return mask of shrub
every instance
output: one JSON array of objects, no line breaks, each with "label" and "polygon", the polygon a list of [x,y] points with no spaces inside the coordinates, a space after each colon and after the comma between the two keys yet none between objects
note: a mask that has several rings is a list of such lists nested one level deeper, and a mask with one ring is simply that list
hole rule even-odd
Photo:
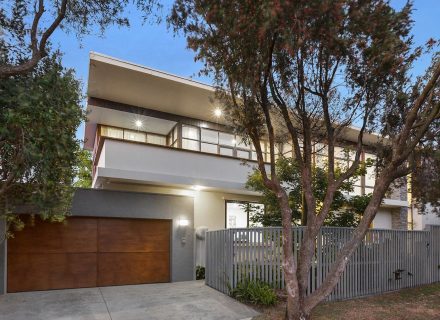
[{"label": "shrub", "polygon": [[196,269],[196,280],[201,280],[205,279],[205,267],[199,266],[197,266]]},{"label": "shrub", "polygon": [[236,288],[231,291],[230,295],[240,301],[267,306],[276,304],[277,298],[275,291],[267,284],[260,281],[252,281],[246,280],[239,283]]}]

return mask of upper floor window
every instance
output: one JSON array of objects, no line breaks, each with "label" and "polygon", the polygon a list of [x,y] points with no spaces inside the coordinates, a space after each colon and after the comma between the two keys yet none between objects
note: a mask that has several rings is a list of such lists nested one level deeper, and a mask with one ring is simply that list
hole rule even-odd
[{"label": "upper floor window", "polygon": [[253,154],[251,146],[241,137],[232,133],[223,132],[211,129],[195,127],[183,124],[182,127],[182,148],[185,149],[221,155],[246,159],[256,159],[256,155]]},{"label": "upper floor window", "polygon": [[200,151],[199,134],[199,128],[194,126],[182,125],[182,148],[190,150],[199,151]]},{"label": "upper floor window", "polygon": [[119,139],[124,139],[124,130],[120,128],[116,128],[112,127],[102,126],[101,129],[101,135],[104,136]]},{"label": "upper floor window", "polygon": [[146,143],[144,142],[160,145],[167,146],[167,140],[165,135],[161,135],[153,133],[132,130],[120,128],[111,127],[107,126],[100,126],[100,132],[101,136],[118,139]]},{"label": "upper floor window", "polygon": [[146,142],[148,143],[160,145],[164,145],[165,146],[167,144],[166,137],[161,135],[151,134],[147,134],[147,138]]},{"label": "upper floor window", "polygon": [[147,141],[146,134],[147,133],[134,131],[128,130],[124,130],[124,138],[125,140],[129,140],[141,142],[145,142]]}]

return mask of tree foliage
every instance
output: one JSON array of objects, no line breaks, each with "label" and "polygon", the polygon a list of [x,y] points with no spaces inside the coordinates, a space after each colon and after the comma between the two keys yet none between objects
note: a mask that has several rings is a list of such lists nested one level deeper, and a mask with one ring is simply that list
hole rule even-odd
[{"label": "tree foliage", "polygon": [[38,213],[44,218],[57,221],[62,219],[69,212],[73,190],[72,185],[77,164],[75,154],[79,147],[79,142],[76,138],[76,130],[85,117],[81,108],[81,95],[80,84],[75,78],[73,71],[64,69],[61,65],[60,59],[56,54],[44,59],[42,63],[31,73],[2,80],[0,84],[0,217],[6,217],[8,226],[20,228],[22,224],[15,212],[26,210],[26,212]]},{"label": "tree foliage", "polygon": [[74,181],[74,187],[83,188],[90,188],[92,185],[92,166],[93,168],[92,160],[92,156],[90,151],[83,149],[79,149],[76,153],[77,160],[77,165],[75,169],[76,175]]},{"label": "tree foliage", "polygon": [[[347,181],[336,191],[331,210],[323,224],[327,226],[352,227],[356,227],[370,199],[370,195],[349,195],[354,189],[354,179]],[[264,210],[258,206],[250,206],[250,221],[255,224],[260,224],[264,226],[281,226],[282,218],[281,210],[275,193],[264,185],[263,177],[258,169],[255,169],[253,173],[249,176],[246,185],[248,189],[261,193],[262,195],[260,202],[264,205]],[[291,158],[280,157],[276,163],[276,167],[277,175],[288,195],[289,201],[289,205],[292,211],[292,223],[298,225],[302,225],[302,218],[305,213],[301,180],[299,167],[295,159]],[[315,196],[319,201],[323,201],[327,187],[326,174],[325,168],[314,166],[312,171]],[[353,178],[357,178],[366,173],[366,166],[365,164]]]},{"label": "tree foliage", "polygon": [[437,136],[432,138],[435,142],[431,141],[427,142],[420,148],[417,161],[411,175],[411,189],[412,197],[415,201],[415,206],[419,209],[421,214],[432,213],[436,213],[440,218],[440,151],[439,147],[440,143],[440,133],[437,129]]},{"label": "tree foliage", "polygon": [[129,26],[129,19],[124,10],[129,4],[133,4],[144,13],[144,18],[148,17],[159,4],[156,0],[97,0],[93,1],[85,0],[13,0],[11,1],[2,1],[0,9],[0,78],[26,73],[36,66],[40,60],[48,54],[50,45],[50,38],[56,29],[60,29],[80,37],[97,29],[102,33],[109,25]]},{"label": "tree foliage", "polygon": [[[204,62],[204,72],[213,75],[217,86],[217,97],[223,101],[230,125],[253,144],[264,185],[275,194],[282,213],[283,239],[283,268],[288,296],[286,318],[291,319],[308,319],[312,309],[334,289],[352,254],[366,233],[392,183],[398,180],[405,184],[405,177],[426,161],[435,165],[431,152],[423,152],[437,149],[440,124],[440,57],[435,40],[429,40],[425,46],[415,47],[412,36],[411,3],[406,4],[401,10],[394,10],[386,0],[348,0],[250,1],[244,0],[224,1],[176,0],[170,19],[176,30],[182,30],[186,35],[189,47],[196,52],[196,58]],[[309,272],[316,248],[316,236],[330,213],[338,191],[343,184],[354,176],[362,163],[362,156],[366,150],[377,154],[375,186],[358,226],[353,232],[351,237],[340,249],[334,263],[319,288],[307,296]],[[298,166],[307,212],[307,226],[298,253],[298,260],[294,259],[291,228],[292,213],[288,195],[276,170],[276,146],[280,143],[290,143]],[[325,173],[327,185],[323,199],[316,197],[313,173],[313,146],[318,143],[324,144],[328,165]],[[353,155],[348,165],[339,172],[335,153],[336,148],[349,142]],[[421,57],[431,57],[431,64],[426,73],[419,77],[412,75],[414,62]],[[269,142],[269,163],[265,164],[264,154],[260,145],[261,139]],[[359,130],[353,130],[352,124],[358,125]],[[413,187],[419,182],[416,177]]]}]

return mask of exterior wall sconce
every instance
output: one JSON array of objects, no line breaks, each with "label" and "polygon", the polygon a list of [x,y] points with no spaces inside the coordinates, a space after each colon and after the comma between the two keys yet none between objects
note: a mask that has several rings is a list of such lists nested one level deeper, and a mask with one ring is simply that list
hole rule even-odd
[{"label": "exterior wall sconce", "polygon": [[180,235],[182,245],[185,245],[186,243],[187,230],[190,223],[190,221],[189,220],[184,218],[180,218],[178,222],[178,225],[180,230],[178,231]]}]

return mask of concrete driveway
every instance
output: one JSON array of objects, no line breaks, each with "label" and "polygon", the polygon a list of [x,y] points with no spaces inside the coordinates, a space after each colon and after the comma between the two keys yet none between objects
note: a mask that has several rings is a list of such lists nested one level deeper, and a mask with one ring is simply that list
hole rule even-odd
[{"label": "concrete driveway", "polygon": [[32,292],[8,294],[0,297],[0,320],[136,320],[160,320],[195,319],[212,320],[216,319],[229,320],[238,320],[250,318],[258,314],[254,310],[204,285],[203,281],[186,282],[94,288],[76,289]]}]

